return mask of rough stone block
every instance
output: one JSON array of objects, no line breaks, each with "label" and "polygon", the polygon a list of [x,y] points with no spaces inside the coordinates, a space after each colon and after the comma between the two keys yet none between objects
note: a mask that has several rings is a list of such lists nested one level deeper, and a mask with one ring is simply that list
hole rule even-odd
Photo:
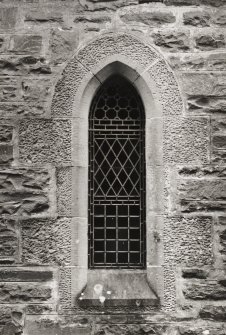
[{"label": "rough stone block", "polygon": [[1,264],[14,263],[19,261],[19,231],[18,224],[13,220],[9,220],[1,217],[0,222],[0,262]]},{"label": "rough stone block", "polygon": [[220,119],[213,119],[211,123],[212,127],[212,153],[211,157],[213,162],[216,163],[225,163],[226,161],[226,143],[225,145],[226,137],[226,121],[225,117]]},{"label": "rough stone block", "polygon": [[62,317],[53,316],[49,315],[50,316],[28,316],[25,328],[25,333],[27,334],[40,335],[38,334],[47,335],[84,335],[89,335],[94,334],[91,329],[91,325],[86,322],[84,323],[73,322],[71,318],[66,319]]},{"label": "rough stone block", "polygon": [[164,291],[163,310],[166,312],[174,312],[176,308],[176,278],[175,269],[168,264],[165,266],[164,267]]},{"label": "rough stone block", "polygon": [[204,118],[178,118],[172,118],[164,120],[164,140],[163,153],[165,162],[171,163],[175,162],[180,163],[204,163],[208,161],[208,150],[209,142],[208,123],[208,119]]},{"label": "rough stone block", "polygon": [[221,33],[215,33],[209,32],[211,33],[201,33],[195,37],[195,40],[196,48],[202,50],[209,51],[207,50],[212,50],[220,48],[224,48],[226,44],[224,35]]},{"label": "rough stone block", "polygon": [[7,268],[1,267],[0,272],[0,282],[43,282],[48,281],[53,279],[53,273],[50,271],[41,269],[36,267],[36,269],[18,268],[10,267],[12,268]]},{"label": "rough stone block", "polygon": [[28,102],[30,101],[26,102],[18,102],[0,103],[0,116],[4,118],[12,118],[24,116],[22,117],[36,117],[45,116],[46,112],[47,105],[45,102],[41,101]]},{"label": "rough stone block", "polygon": [[51,68],[43,57],[28,56],[23,55],[25,56],[0,56],[0,75],[10,75],[27,74],[46,75],[51,74]]},{"label": "rough stone block", "polygon": [[65,163],[71,163],[71,121],[69,120],[30,119],[26,119],[20,121],[19,128],[19,158],[21,162],[32,163]]},{"label": "rough stone block", "polygon": [[63,21],[63,14],[62,7],[60,11],[60,9],[55,8],[52,6],[53,7],[48,7],[44,8],[38,7],[35,9],[29,9],[25,15],[25,22],[29,22],[44,23],[58,22],[62,23]]},{"label": "rough stone block", "polygon": [[0,330],[1,334],[7,335],[10,334],[10,335],[15,334],[20,334],[23,330],[23,323],[24,313],[23,308],[18,307],[14,306],[9,307],[5,305],[4,305],[0,307]]},{"label": "rough stone block", "polygon": [[225,0],[164,0],[164,3],[167,5],[184,6],[195,5],[199,6],[200,5],[204,5],[216,7],[219,7],[225,4]]},{"label": "rough stone block", "polygon": [[203,319],[218,321],[222,321],[225,322],[226,320],[226,310],[225,306],[215,306],[210,305],[202,307],[199,313],[199,316]]},{"label": "rough stone block", "polygon": [[158,61],[147,71],[151,78],[155,83],[159,91],[159,102],[162,106],[163,110],[163,116],[168,116],[177,117],[181,115],[183,109],[183,105],[178,85],[174,75],[168,68],[166,64],[162,61]]},{"label": "rough stone block", "polygon": [[202,10],[192,10],[194,11],[185,12],[183,15],[183,21],[185,25],[189,25],[199,27],[205,27],[210,25],[210,19],[211,17],[209,12]]},{"label": "rough stone block", "polygon": [[226,102],[225,98],[226,88],[225,82],[226,76],[222,73],[213,74],[203,73],[184,73],[181,77],[181,84],[182,82],[184,92],[187,94],[187,105],[188,111],[192,113],[196,112],[207,113],[225,113]]},{"label": "rough stone block", "polygon": [[10,164],[13,160],[13,146],[8,144],[3,144],[5,145],[0,145],[0,164]]},{"label": "rough stone block", "polygon": [[22,259],[23,263],[28,264],[49,264],[64,265],[70,264],[71,260],[71,219],[65,218],[59,219],[33,219],[21,221],[22,239]]},{"label": "rough stone block", "polygon": [[226,54],[223,52],[218,52],[211,54],[201,54],[199,53],[198,55],[193,53],[191,54],[185,54],[178,56],[174,55],[170,55],[168,58],[170,64],[173,69],[180,70],[196,70],[194,71],[211,70],[215,71],[222,70],[226,70]]},{"label": "rough stone block", "polygon": [[[117,54],[121,55],[130,59],[135,62],[136,66],[140,65],[139,66],[142,71],[155,60],[159,57],[154,51],[134,37],[130,35],[122,34],[113,34],[106,36],[104,36],[90,43],[85,47],[79,51],[77,59],[87,68],[91,70],[96,68],[96,65],[101,62],[108,57]],[[89,56],[92,55],[92,57]]]},{"label": "rough stone block", "polygon": [[16,24],[17,16],[18,9],[15,7],[5,7],[1,8],[0,9],[0,29],[12,29],[14,28]]},{"label": "rough stone block", "polygon": [[172,30],[170,31],[165,31],[154,33],[153,33],[151,37],[153,38],[154,42],[156,45],[161,47],[165,50],[173,52],[177,51],[177,52],[181,51],[185,51],[189,49],[190,47],[190,39],[189,32],[187,31],[180,31]]},{"label": "rough stone block", "polygon": [[50,96],[52,84],[50,80],[46,79],[38,79],[34,78],[32,79],[24,79],[22,80],[20,89],[21,93],[21,99],[26,102],[29,103],[33,103],[33,105],[36,101],[41,103],[43,101],[47,101]]},{"label": "rough stone block", "polygon": [[50,212],[51,201],[50,190],[51,183],[51,179],[50,175],[48,171],[44,169],[35,169],[17,168],[11,169],[3,168],[0,173],[0,203],[1,205],[0,214],[21,215],[25,216],[47,214]]},{"label": "rough stone block", "polygon": [[201,322],[192,320],[189,324],[184,323],[182,326],[181,323],[178,327],[179,334],[182,335],[202,335],[206,334],[211,335],[224,335],[225,331],[225,323],[210,322],[206,323],[208,322],[203,323],[203,319]]},{"label": "rough stone block", "polygon": [[164,0],[164,2],[166,5],[173,6],[171,5],[178,6],[189,6],[196,5],[198,4],[198,0]]},{"label": "rough stone block", "polygon": [[213,18],[213,23],[220,26],[225,27],[226,25],[226,9],[224,8],[222,8],[218,10],[214,13]]},{"label": "rough stone block", "polygon": [[52,55],[51,56],[52,60],[54,64],[60,64],[64,62],[69,59],[78,45],[78,41],[79,37],[78,31],[64,31],[54,30],[52,33],[50,43],[50,47]]},{"label": "rough stone block", "polygon": [[183,90],[187,95],[192,96],[203,96],[203,98],[206,96],[222,96],[226,94],[226,87],[225,83],[226,79],[226,75],[223,73],[213,73],[215,74],[209,73],[184,73],[181,77],[181,81],[183,88]]},{"label": "rough stone block", "polygon": [[83,66],[79,61],[73,60],[68,65],[62,74],[62,78],[58,81],[56,85],[51,109],[53,117],[68,117],[72,116],[72,113],[74,98],[79,87],[82,81],[86,76],[89,72],[88,69]]},{"label": "rough stone block", "polygon": [[181,217],[177,217],[173,218],[165,218],[164,237],[164,252],[165,264],[172,266],[176,264],[182,264],[188,266],[206,265],[210,265],[213,259],[212,250],[212,219],[205,217],[189,217],[185,218]]},{"label": "rough stone block", "polygon": [[137,11],[136,9],[132,11],[131,10],[120,15],[120,17],[124,22],[128,23],[133,22],[137,22],[145,24],[151,27],[154,26],[159,26],[173,23],[177,20],[176,19],[173,13],[169,11],[156,10],[148,11]]},{"label": "rough stone block", "polygon": [[0,88],[1,89],[0,94],[0,102],[5,102],[18,99],[18,94],[19,94],[16,86],[5,86],[1,85]]},{"label": "rough stone block", "polygon": [[217,280],[208,280],[204,281],[198,281],[194,282],[186,283],[184,288],[183,291],[185,298],[195,300],[225,300],[226,298],[226,288],[225,286],[220,284]]},{"label": "rough stone block", "polygon": [[21,284],[13,283],[0,283],[0,288],[1,292],[0,299],[0,303],[21,303],[30,302],[28,303],[44,302],[49,301],[51,297],[51,288],[49,287],[41,287],[41,286],[37,284],[19,283]]},{"label": "rough stone block", "polygon": [[178,208],[183,212],[201,212],[224,211],[226,208],[226,180],[222,179],[204,179],[200,180],[196,179],[192,179],[186,180],[184,179],[179,181],[177,190],[178,194],[179,202],[180,207]]},{"label": "rough stone block", "polygon": [[70,167],[64,167],[60,168],[57,168],[57,212],[59,216],[71,216],[72,193],[72,168]]},{"label": "rough stone block", "polygon": [[208,271],[204,269],[200,268],[184,268],[186,269],[182,269],[182,277],[186,279],[194,278],[199,279],[206,279],[208,276]]},{"label": "rough stone block", "polygon": [[226,101],[225,97],[205,96],[200,95],[202,96],[196,96],[187,98],[187,108],[189,113],[201,113],[214,114],[225,113],[226,105]]},{"label": "rough stone block", "polygon": [[[209,178],[214,177],[219,178],[226,177],[226,168],[225,166],[211,165],[206,165],[202,166],[188,166],[180,167],[178,170],[178,174],[183,178],[188,178],[186,177],[193,178]],[[208,184],[208,181],[205,182]]]},{"label": "rough stone block", "polygon": [[10,46],[9,50],[15,54],[21,54],[26,53],[24,54],[40,53],[42,48],[42,37],[38,35],[16,35],[10,38]]},{"label": "rough stone block", "polygon": [[[6,124],[1,124],[0,127],[0,141],[1,145],[3,143],[10,143],[12,141],[13,137],[13,126]],[[4,123],[4,121],[0,122],[3,123]]]}]

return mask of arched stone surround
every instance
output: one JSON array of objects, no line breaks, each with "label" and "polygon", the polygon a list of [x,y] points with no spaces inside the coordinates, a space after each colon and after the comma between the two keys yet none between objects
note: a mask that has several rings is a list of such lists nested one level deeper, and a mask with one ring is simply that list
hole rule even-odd
[{"label": "arched stone surround", "polygon": [[[150,285],[160,298],[162,304],[172,310],[175,302],[174,273],[170,264],[164,263],[164,250],[163,241],[164,217],[167,213],[166,204],[164,164],[178,161],[178,151],[171,150],[172,140],[166,126],[176,118],[181,119],[183,112],[183,105],[177,82],[174,75],[161,55],[151,46],[134,36],[122,33],[108,33],[82,47],[68,64],[64,70],[56,86],[51,109],[51,118],[62,119],[70,119],[72,126],[72,149],[71,166],[62,170],[67,180],[65,189],[58,191],[58,215],[63,216],[69,216],[73,217],[72,226],[72,243],[71,260],[67,267],[61,267],[60,295],[62,307],[67,309],[74,306],[78,294],[87,283],[87,238],[88,170],[88,119],[90,103],[97,89],[106,78],[113,73],[120,73],[133,83],[143,100],[146,116],[146,146],[147,184],[147,273]],[[182,150],[182,159],[187,157]],[[163,286],[167,280],[167,286]]]}]

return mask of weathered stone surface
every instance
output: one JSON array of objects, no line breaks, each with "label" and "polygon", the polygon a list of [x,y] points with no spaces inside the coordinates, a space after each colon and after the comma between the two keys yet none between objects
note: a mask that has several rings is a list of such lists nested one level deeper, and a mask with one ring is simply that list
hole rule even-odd
[{"label": "weathered stone surface", "polygon": [[6,268],[2,267],[0,270],[0,282],[41,282],[51,280],[53,279],[53,273],[50,271],[46,271],[42,269],[36,268],[38,269],[34,270],[23,268],[16,268],[10,267],[12,268]]},{"label": "weathered stone surface", "polygon": [[225,323],[215,323],[217,322],[209,323],[211,322],[206,323],[194,321],[192,321],[189,325],[183,324],[185,325],[180,325],[178,326],[178,330],[180,335],[203,335],[208,333],[208,335],[224,335],[225,333]]},{"label": "weathered stone surface", "polygon": [[225,115],[226,105],[226,101],[225,97],[204,96],[200,96],[189,97],[187,100],[187,108],[189,113],[208,113],[215,114],[224,113]]},{"label": "weathered stone surface", "polygon": [[114,1],[116,0],[105,1],[87,0],[82,0],[82,4],[84,5],[87,10],[92,12],[104,10],[115,10],[118,8],[120,8],[126,6],[137,5],[137,0],[120,0]]},{"label": "weathered stone surface", "polygon": [[51,73],[51,69],[44,58],[43,57],[25,56],[19,56],[17,57],[13,56],[9,57],[5,56],[1,56],[0,59],[0,75],[31,74],[42,74],[42,75]]},{"label": "weathered stone surface", "polygon": [[203,319],[218,321],[226,321],[226,310],[225,306],[210,306],[212,305],[203,307],[202,308],[199,313],[199,316]]},{"label": "weathered stone surface", "polygon": [[22,308],[18,308],[14,306],[10,307],[8,307],[4,305],[0,307],[0,333],[3,335],[12,335],[21,334],[23,330],[23,317],[24,317]]},{"label": "weathered stone surface", "polygon": [[25,101],[25,103],[23,102],[18,102],[0,103],[0,117],[6,118],[10,118],[21,117],[21,116],[26,117],[32,117],[45,116],[46,112],[46,103],[43,101],[39,101],[35,102],[35,99],[34,102]]},{"label": "weathered stone surface", "polygon": [[164,61],[157,61],[148,71],[148,73],[154,82],[157,87],[159,91],[159,102],[162,106],[163,110],[163,116],[177,117],[181,115],[183,109],[183,105],[179,89],[178,84],[172,71],[170,71]]},{"label": "weathered stone surface", "polygon": [[222,179],[214,179],[202,180],[192,179],[186,180],[182,179],[178,184],[178,193],[180,208],[181,212],[198,212],[219,211],[223,211],[226,207],[226,180]]},{"label": "weathered stone surface", "polygon": [[226,147],[225,143],[226,137],[226,121],[225,117],[220,119],[213,119],[211,123],[212,127],[212,144],[213,142],[212,151],[212,161],[215,163],[222,163],[226,162]]},{"label": "weathered stone surface", "polygon": [[213,23],[220,26],[226,26],[226,8],[222,8],[218,10],[214,13],[213,18]]},{"label": "weathered stone surface", "polygon": [[74,97],[82,81],[89,71],[79,62],[73,59],[67,66],[62,74],[62,78],[58,81],[56,85],[53,99],[51,109],[52,115],[55,117],[64,117],[71,116],[72,112]]},{"label": "weathered stone surface", "polygon": [[6,124],[0,124],[0,143],[10,143],[12,141],[13,135],[13,126]]},{"label": "weathered stone surface", "polygon": [[57,211],[59,216],[71,216],[72,192],[72,171],[71,167],[63,167],[61,168],[57,168],[57,175],[56,173],[57,179]]},{"label": "weathered stone surface", "polygon": [[166,162],[191,163],[203,163],[207,162],[208,158],[208,141],[209,143],[208,134],[208,119],[202,118],[178,118],[167,119],[164,123],[164,157]]},{"label": "weathered stone surface", "polygon": [[222,300],[226,299],[226,287],[220,284],[215,280],[207,280],[205,281],[199,281],[187,283],[185,285],[185,289],[184,287],[183,292],[185,296],[185,298],[196,300]]},{"label": "weathered stone surface", "polygon": [[[207,165],[205,166],[188,166],[180,167],[178,170],[178,172],[179,176],[183,177],[196,178],[209,178],[213,177],[224,178],[226,177],[226,168],[225,166],[211,165]],[[208,185],[208,180],[207,183]]]},{"label": "weathered stone surface", "polygon": [[33,120],[27,119],[25,120],[21,120],[19,127],[19,158],[21,162],[34,163],[70,163],[71,159],[71,120],[59,120],[37,119]]},{"label": "weathered stone surface", "polygon": [[21,215],[27,215],[48,214],[50,205],[49,194],[50,180],[50,176],[49,172],[44,169],[33,169],[19,168],[9,169],[3,168],[0,173],[0,214]]},{"label": "weathered stone surface", "polygon": [[195,53],[191,54],[183,54],[179,56],[173,55],[171,55],[168,59],[172,68],[179,70],[200,70],[198,71],[207,70],[226,70],[226,53],[222,52],[218,53],[208,54]]},{"label": "weathered stone surface", "polygon": [[79,51],[77,59],[87,68],[91,70],[93,68],[95,69],[97,64],[102,62],[108,57],[117,54],[121,55],[132,61],[130,62],[135,62],[137,67],[139,65],[140,69],[144,69],[154,61],[158,56],[156,52],[152,49],[143,43],[135,37],[128,34],[119,34],[109,34],[95,40]]},{"label": "weathered stone surface", "polygon": [[133,11],[126,12],[120,15],[120,18],[125,22],[139,22],[145,24],[149,26],[158,26],[173,23],[177,20],[176,19],[173,13],[169,11],[154,10],[150,11],[136,11],[136,9]]},{"label": "weathered stone surface", "polygon": [[17,224],[15,221],[11,220],[3,219],[4,218],[0,219],[0,262],[1,264],[6,263],[14,263],[18,261],[19,255],[19,229]]},{"label": "weathered stone surface", "polygon": [[67,218],[62,218],[57,220],[55,219],[36,219],[26,220],[21,222],[22,238],[22,261],[26,264],[54,264],[61,265],[70,264],[71,260],[71,220]]},{"label": "weathered stone surface", "polygon": [[218,220],[219,220],[220,225],[226,225],[226,216],[219,216]]},{"label": "weathered stone surface", "polygon": [[0,303],[18,303],[29,302],[31,303],[48,301],[51,297],[51,288],[47,287],[40,287],[39,285],[35,284],[25,284],[19,283],[21,284],[11,283],[0,283],[0,288],[1,292],[0,297]]},{"label": "weathered stone surface", "polygon": [[188,95],[187,101],[187,105],[188,111],[192,113],[196,112],[203,113],[225,113],[226,101],[225,97],[226,89],[225,81],[226,77],[224,74],[219,73],[215,74],[201,73],[184,73],[181,79],[184,91]]},{"label": "weathered stone surface", "polygon": [[39,53],[41,52],[42,44],[42,37],[38,35],[14,35],[10,40],[10,48],[9,50],[15,54],[21,54],[26,53],[30,54],[35,53]]},{"label": "weathered stone surface", "polygon": [[213,74],[211,73],[183,73],[182,77],[181,78],[181,82],[183,86],[183,89],[186,94],[190,96],[215,96],[222,96],[226,94],[226,75],[223,73],[217,73]]},{"label": "weathered stone surface", "polygon": [[48,23],[54,22],[58,22],[62,23],[63,21],[63,13],[61,8],[61,10],[53,7],[52,5],[51,7],[48,7],[44,8],[39,7],[35,9],[30,9],[25,15],[25,22],[34,22],[43,23],[50,22]]},{"label": "weathered stone surface", "polygon": [[47,79],[38,79],[35,78],[31,79],[23,79],[21,83],[20,91],[21,95],[21,100],[22,100],[29,104],[35,104],[36,102],[42,105],[42,102],[48,101],[48,99],[50,96],[52,83]]},{"label": "weathered stone surface", "polygon": [[192,10],[194,11],[185,12],[183,15],[183,21],[185,25],[188,25],[200,27],[205,27],[210,25],[210,17],[211,17],[209,12],[202,10]]},{"label": "weathered stone surface", "polygon": [[219,6],[225,5],[225,0],[164,0],[164,3],[167,5],[185,6],[188,5],[201,5],[201,4],[205,5],[209,6],[208,5],[216,7],[221,7]]},{"label": "weathered stone surface", "polygon": [[164,290],[163,295],[163,310],[166,312],[174,312],[176,309],[176,279],[175,268],[170,265],[172,264],[166,264],[163,269]]},{"label": "weathered stone surface", "polygon": [[186,218],[179,217],[175,218],[165,218],[164,237],[164,252],[165,264],[172,266],[176,264],[182,264],[187,266],[208,265],[212,264],[212,232],[211,234],[212,226],[212,219],[206,217]]},{"label": "weathered stone surface", "polygon": [[172,5],[179,6],[196,5],[198,4],[198,0],[164,0],[164,2],[165,4],[170,6]]},{"label": "weathered stone surface", "polygon": [[0,29],[10,29],[14,28],[16,24],[17,16],[18,9],[15,7],[5,7],[1,8],[0,9]]},{"label": "weathered stone surface", "polygon": [[204,269],[200,268],[184,268],[186,269],[182,269],[182,277],[186,279],[191,278],[202,279],[206,279],[208,276],[208,271]]},{"label": "weathered stone surface", "polygon": [[204,50],[211,50],[225,47],[225,39],[223,34],[219,33],[200,33],[200,35],[196,36],[195,40],[196,46],[197,49]]},{"label": "weathered stone surface", "polygon": [[18,99],[17,93],[18,95],[17,88],[16,86],[3,86],[3,84],[0,88],[1,88],[0,95],[0,101],[2,102],[6,102],[12,100]]},{"label": "weathered stone surface", "polygon": [[189,49],[190,47],[190,42],[189,31],[183,32],[185,31],[181,31],[172,30],[168,31],[164,31],[151,34],[153,39],[156,45],[161,47],[166,50],[174,52],[177,51],[185,51]]},{"label": "weathered stone surface", "polygon": [[4,144],[5,145],[0,145],[0,164],[10,164],[13,160],[13,147],[12,145]]},{"label": "weathered stone surface", "polygon": [[68,60],[73,53],[76,48],[78,44],[79,35],[77,30],[75,31],[64,31],[54,30],[52,33],[50,43],[50,48],[52,55],[52,60],[55,64],[59,64]]}]

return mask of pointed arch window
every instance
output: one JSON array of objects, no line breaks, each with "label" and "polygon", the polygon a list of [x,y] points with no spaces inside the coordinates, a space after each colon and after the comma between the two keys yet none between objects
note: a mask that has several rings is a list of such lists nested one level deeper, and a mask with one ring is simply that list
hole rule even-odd
[{"label": "pointed arch window", "polygon": [[145,233],[145,220],[146,216],[145,203],[146,192],[145,187],[145,119],[143,103],[134,86],[126,79],[118,75],[112,75],[101,86],[94,97],[91,105],[89,119],[89,231],[89,268],[145,268],[146,258]]}]

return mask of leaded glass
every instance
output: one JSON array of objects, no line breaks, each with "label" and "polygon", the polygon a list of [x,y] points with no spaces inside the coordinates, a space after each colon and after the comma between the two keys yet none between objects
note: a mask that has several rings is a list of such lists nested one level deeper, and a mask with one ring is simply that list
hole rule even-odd
[{"label": "leaded glass", "polygon": [[89,268],[143,268],[145,264],[145,144],[144,140],[145,130],[144,110],[142,102],[134,86],[121,76],[115,75],[104,82],[96,94],[91,105],[89,123]]}]

